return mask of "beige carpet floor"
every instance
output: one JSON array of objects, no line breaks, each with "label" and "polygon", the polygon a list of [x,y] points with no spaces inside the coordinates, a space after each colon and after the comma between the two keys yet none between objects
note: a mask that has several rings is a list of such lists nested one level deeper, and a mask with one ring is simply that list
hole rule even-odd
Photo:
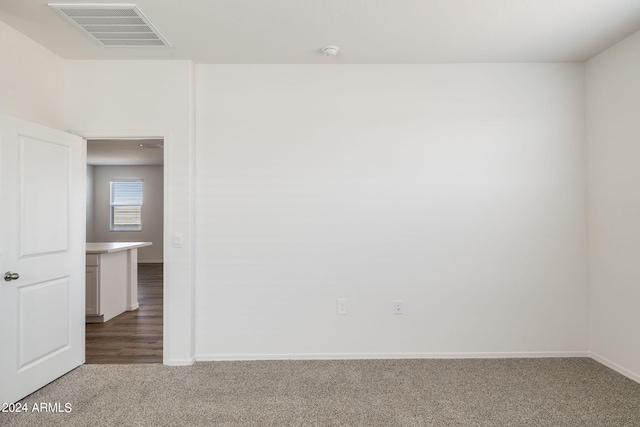
[{"label": "beige carpet floor", "polygon": [[640,385],[588,358],[550,359],[383,360],[204,362],[186,367],[171,367],[159,365],[84,365],[24,399],[28,409],[43,403],[70,409],[69,413],[0,413],[0,425],[7,426],[439,426],[640,426]]}]

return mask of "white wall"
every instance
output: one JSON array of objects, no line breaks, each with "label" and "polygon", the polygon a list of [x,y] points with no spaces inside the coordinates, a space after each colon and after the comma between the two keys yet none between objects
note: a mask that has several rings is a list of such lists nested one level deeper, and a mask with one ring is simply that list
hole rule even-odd
[{"label": "white wall", "polygon": [[[97,61],[66,61],[65,86],[65,115],[67,128],[87,137],[164,137],[165,147],[164,278],[165,309],[164,314],[164,364],[187,364],[193,362],[194,346],[193,242],[192,235],[193,211],[193,64],[189,61]],[[183,235],[182,247],[171,247],[171,240],[174,233]]]},{"label": "white wall", "polygon": [[[596,358],[634,378],[640,378],[640,343],[632,334],[639,329],[638,199],[636,195],[640,89],[638,82],[640,37],[637,33],[586,63],[586,81],[579,65],[289,66],[198,66],[198,276],[197,352],[201,358],[343,355],[521,353],[593,351]],[[165,297],[165,364],[189,363],[195,354],[194,315],[193,162],[194,88],[193,65],[187,61],[65,61],[0,21],[0,112],[57,128],[73,130],[84,136],[162,136],[166,138]],[[586,82],[586,123],[589,145],[589,345],[586,338],[585,203],[582,82]],[[335,298],[349,297],[349,316],[335,316]],[[404,315],[389,314],[392,299],[404,299]],[[171,248],[171,233],[183,234],[183,248]]]},{"label": "white wall", "polygon": [[0,21],[0,113],[4,113],[27,120],[59,129],[64,129],[64,61],[59,57],[27,37]]},{"label": "white wall", "polygon": [[[316,357],[374,357],[450,355],[548,355],[584,354],[588,349],[586,269],[585,160],[583,102],[583,69],[580,64],[462,65],[377,66],[196,65],[196,229],[196,358],[201,359]],[[349,315],[336,316],[336,298],[349,298]],[[392,300],[404,300],[404,315],[392,315]]]},{"label": "white wall", "polygon": [[93,242],[95,238],[94,235],[94,177],[94,166],[90,165],[87,165],[87,184],[86,207],[86,242]]},{"label": "white wall", "polygon": [[640,31],[590,60],[586,63],[588,157],[589,173],[589,211],[590,317],[591,347],[597,359],[635,379],[640,382],[640,254],[640,57]]},{"label": "white wall", "polygon": [[[94,216],[94,227],[93,242],[121,242],[144,241],[153,242],[152,246],[145,247],[138,250],[138,262],[145,263],[163,263],[163,166],[94,166],[93,200]],[[110,230],[110,181],[119,179],[139,179],[143,180],[142,230],[133,232],[115,232]]]}]

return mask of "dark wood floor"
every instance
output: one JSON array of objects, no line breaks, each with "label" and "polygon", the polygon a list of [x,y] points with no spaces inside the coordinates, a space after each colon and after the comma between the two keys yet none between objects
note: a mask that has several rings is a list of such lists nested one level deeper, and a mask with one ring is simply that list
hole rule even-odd
[{"label": "dark wood floor", "polygon": [[98,323],[86,324],[86,364],[123,364],[162,363],[163,331],[163,264],[138,264],[138,292],[139,310],[124,313],[104,323]]}]

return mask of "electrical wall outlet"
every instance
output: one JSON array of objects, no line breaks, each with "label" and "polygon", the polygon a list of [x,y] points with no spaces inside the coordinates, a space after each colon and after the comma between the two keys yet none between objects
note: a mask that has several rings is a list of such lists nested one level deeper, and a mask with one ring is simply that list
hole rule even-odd
[{"label": "electrical wall outlet", "polygon": [[346,315],[347,313],[347,300],[346,298],[342,298],[337,300],[337,314],[340,315]]},{"label": "electrical wall outlet", "polygon": [[393,301],[393,313],[396,314],[402,314],[403,312],[403,301],[401,300],[397,300]]}]

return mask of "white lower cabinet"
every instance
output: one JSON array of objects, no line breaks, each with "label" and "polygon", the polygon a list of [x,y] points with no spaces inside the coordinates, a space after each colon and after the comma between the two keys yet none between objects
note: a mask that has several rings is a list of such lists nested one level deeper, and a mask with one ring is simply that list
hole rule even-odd
[{"label": "white lower cabinet", "polygon": [[92,315],[97,316],[101,315],[100,310],[100,282],[99,267],[98,263],[99,257],[96,255],[87,255],[86,270],[86,315]]},{"label": "white lower cabinet", "polygon": [[92,323],[105,322],[127,310],[127,302],[129,278],[129,262],[128,251],[117,251],[119,252],[96,254],[87,254],[86,277],[86,323]]},{"label": "white lower cabinet", "polygon": [[86,323],[105,322],[126,311],[132,311],[138,309],[137,290],[137,249],[141,247],[150,246],[151,242],[112,242],[108,243],[87,243],[86,264]]}]

